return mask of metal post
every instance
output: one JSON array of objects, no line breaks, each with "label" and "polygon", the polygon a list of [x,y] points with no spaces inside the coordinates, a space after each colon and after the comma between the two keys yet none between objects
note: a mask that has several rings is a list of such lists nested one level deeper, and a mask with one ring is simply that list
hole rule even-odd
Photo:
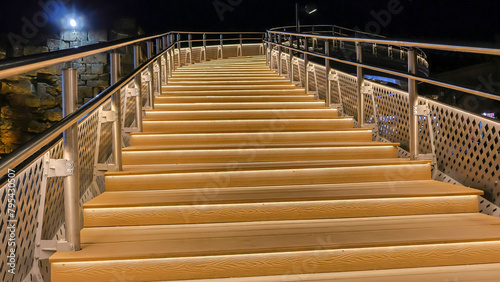
[{"label": "metal post", "polygon": [[224,42],[223,38],[223,34],[220,34],[220,38],[221,54],[221,59],[222,59],[224,58],[223,53],[223,46],[224,48],[223,40]]},{"label": "metal post", "polygon": [[[152,110],[154,106],[154,94],[153,87],[154,75],[154,71],[153,62],[150,62],[148,66],[148,71],[150,78],[148,82],[148,96],[149,106]],[[149,61],[152,57],[153,53],[153,42],[151,41],[147,41],[147,58]]]},{"label": "metal post", "polygon": [[[163,77],[162,72],[163,74],[163,69],[162,58],[165,56],[161,56],[157,58],[157,64],[159,69],[158,73],[158,77],[156,83],[156,87],[158,91],[158,94],[161,94],[162,83]],[[157,38],[156,41],[156,55],[160,54],[162,47],[162,40],[161,38]]]},{"label": "metal post", "polygon": [[282,57],[281,59],[282,53],[282,46],[281,48],[282,40],[282,36],[280,33],[278,36],[278,55],[278,72],[281,77],[283,74],[283,70]]},{"label": "metal post", "polygon": [[[269,43],[266,43],[265,46],[266,50],[265,51],[266,65],[268,66],[270,65],[269,54]],[[270,39],[269,33],[267,31],[265,37],[266,38],[268,42]]]},{"label": "metal post", "polygon": [[[417,84],[416,80],[409,78],[408,81],[409,105],[409,144],[410,158],[413,160],[418,159],[419,152],[418,148],[418,128],[419,118],[415,110],[418,105],[418,93]],[[417,51],[413,48],[408,49],[408,72],[411,74],[417,74]]]},{"label": "metal post", "polygon": [[[142,110],[143,107],[142,102],[142,77],[141,73],[138,73],[135,78],[135,86],[137,87],[136,106],[136,121],[137,129],[140,133],[142,130]],[[141,50],[139,45],[137,44],[135,45],[134,46],[134,69],[137,69],[139,67],[140,63]]]},{"label": "metal post", "polygon": [[203,45],[204,61],[208,60],[207,59],[207,40],[206,42],[207,37],[206,34],[203,34]]},{"label": "metal post", "polygon": [[[362,128],[364,124],[364,104],[363,87],[364,83],[363,68],[359,66],[357,68],[357,78],[358,110],[358,116],[357,114],[358,124],[361,129]],[[356,58],[358,63],[362,63],[362,47],[360,43],[356,41]]]},{"label": "metal post", "polygon": [[[166,84],[164,85],[168,84],[168,70],[166,64],[168,64],[167,56],[167,52],[165,53],[164,53],[161,59],[162,64],[161,65],[161,76],[162,80],[161,81],[161,85]],[[162,50],[165,51],[169,47],[168,38],[167,36],[163,36],[162,41]],[[164,60],[165,64],[163,64],[163,62]],[[165,78],[163,81],[163,77]]]},{"label": "metal post", "polygon": [[181,41],[180,43],[181,36],[179,32],[177,35],[177,43],[178,55],[178,59],[179,67],[183,66],[182,65],[181,60]]},{"label": "metal post", "polygon": [[289,47],[290,45],[289,52],[289,72],[290,80],[293,84],[294,79],[294,75],[293,58],[293,49],[292,51],[293,45],[293,37],[294,36],[290,35],[289,40]]},{"label": "metal post", "polygon": [[[81,220],[79,172],[78,124],[75,123],[63,133],[63,157],[67,163],[67,172],[69,175],[64,178],[64,196],[65,218],[65,235],[71,251],[77,251],[81,250],[80,241]],[[78,77],[77,79],[77,69],[67,68],[62,70],[63,115],[65,117],[76,111]]]},{"label": "metal post", "polygon": [[241,34],[239,35],[240,39],[240,52],[239,56],[243,56],[243,35]]},{"label": "metal post", "polygon": [[[329,77],[331,70],[330,60],[329,59],[325,59],[326,84],[325,91],[326,91],[325,96],[325,102],[327,107],[331,107],[331,84],[329,78]],[[325,44],[325,54],[326,56],[330,56],[330,41],[326,39]]]},{"label": "metal post", "polygon": [[[112,144],[113,148],[113,154],[115,167],[118,171],[122,171],[122,137],[121,112],[121,91],[116,91],[111,98],[111,111],[113,112],[115,117],[113,123],[113,140]],[[113,85],[119,81],[120,61],[120,55],[115,50],[110,54],[111,76],[110,84]]]},{"label": "metal post", "polygon": [[192,35],[190,34],[188,34],[189,48],[189,64],[192,64]]},{"label": "metal post", "polygon": [[[308,56],[305,52],[304,54],[304,64],[305,82],[305,86],[306,94],[308,94],[309,90],[309,74],[308,67],[309,61]],[[308,51],[308,39],[306,36],[304,39],[304,48],[307,53]]]}]

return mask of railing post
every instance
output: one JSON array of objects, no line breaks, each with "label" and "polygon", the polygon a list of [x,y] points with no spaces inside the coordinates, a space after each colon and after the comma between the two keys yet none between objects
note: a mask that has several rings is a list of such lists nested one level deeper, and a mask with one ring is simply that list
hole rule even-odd
[{"label": "railing post", "polygon": [[293,37],[294,36],[290,35],[289,40],[289,47],[290,45],[289,52],[289,74],[291,83],[293,83],[294,79],[294,75],[293,58],[293,49],[292,51],[293,45]]},{"label": "railing post", "polygon": [[[160,85],[162,86],[164,84],[168,84],[168,71],[167,66],[168,62],[167,57],[167,52],[165,52],[160,60],[162,62],[161,67],[161,83]],[[165,51],[168,47],[169,46],[168,42],[168,38],[167,36],[163,36],[162,39],[162,50]],[[163,81],[163,77],[165,78]],[[160,91],[161,89],[161,87],[160,86]],[[162,63],[165,62],[165,64]]]},{"label": "railing post", "polygon": [[[364,124],[364,103],[363,88],[364,82],[363,69],[360,65],[357,68],[357,84],[358,106],[358,113],[357,117],[358,121],[358,125],[361,129],[362,128]],[[356,59],[358,63],[362,63],[362,47],[361,43],[357,42],[356,43]]]},{"label": "railing post", "polygon": [[[325,94],[325,102],[327,107],[331,107],[331,84],[329,78],[329,77],[331,70],[330,60],[329,59],[325,59],[325,69],[326,85],[325,89],[326,93]],[[330,41],[326,39],[325,44],[325,54],[326,56],[330,56]]]},{"label": "railing post", "polygon": [[[419,152],[418,139],[418,129],[419,117],[416,111],[416,107],[418,106],[418,94],[417,83],[415,79],[408,78],[408,82],[409,104],[409,146],[410,158],[413,160],[418,159]],[[413,48],[408,49],[408,72],[411,74],[417,74],[417,51]]]},{"label": "railing post", "polygon": [[240,39],[240,52],[239,56],[243,56],[243,34],[241,34],[239,35]]},{"label": "railing post", "polygon": [[[162,62],[162,56],[157,58],[158,72],[158,77],[156,83],[156,87],[158,91],[158,95],[161,94],[161,90],[163,77],[162,75],[163,71]],[[157,38],[156,41],[156,55],[160,54],[162,47],[162,40],[161,38]]]},{"label": "railing post", "polygon": [[[307,95],[309,92],[309,74],[308,67],[309,61],[308,56],[305,52],[304,55],[304,65],[305,83],[305,90]],[[304,48],[307,53],[308,51],[308,39],[306,36],[304,39]]]},{"label": "railing post", "polygon": [[[150,62],[148,66],[149,79],[148,84],[148,96],[149,106],[152,110],[154,107],[154,93],[153,89],[154,73],[154,69],[153,62]],[[147,41],[147,59],[149,60],[152,58],[153,54],[153,42],[151,41]]]},{"label": "railing post", "polygon": [[[113,154],[115,167],[117,171],[122,171],[122,137],[121,112],[121,91],[116,91],[111,98],[111,110],[114,114],[113,129],[113,140],[112,144],[113,148]],[[114,50],[110,55],[111,75],[110,84],[113,85],[119,81],[120,63],[120,55]]]},{"label": "railing post", "polygon": [[179,67],[183,66],[182,65],[181,60],[181,36],[179,32],[177,35],[177,43],[178,55],[178,59]]},{"label": "railing post", "polygon": [[[266,49],[265,51],[266,65],[269,66],[270,66],[269,51],[270,47],[269,49],[270,43],[266,43],[265,45]],[[266,31],[265,37],[266,41],[270,41],[270,34],[267,32]]]},{"label": "railing post", "polygon": [[[143,109],[142,100],[142,74],[138,73],[135,78],[135,84],[137,88],[136,105],[136,123],[137,129],[140,133],[142,130],[142,122],[143,118],[142,117],[142,107]],[[134,45],[134,69],[137,69],[140,65],[140,61],[141,51],[140,47],[138,44]]]},{"label": "railing post", "polygon": [[192,64],[192,34],[188,34],[189,48],[189,64]]},{"label": "railing post", "polygon": [[223,34],[220,34],[220,38],[221,54],[221,59],[222,59],[224,58],[223,53],[224,55],[223,49],[224,45]]},{"label": "railing post", "polygon": [[203,45],[204,61],[208,60],[207,59],[207,40],[206,42],[207,37],[205,33],[203,35]]},{"label": "railing post", "polygon": [[283,69],[282,54],[282,46],[281,48],[282,40],[282,35],[280,34],[279,33],[278,38],[278,72],[281,77],[283,74]]},{"label": "railing post", "polygon": [[[64,178],[64,196],[65,218],[65,232],[66,240],[69,246],[69,251],[78,251],[81,249],[80,242],[81,218],[80,198],[79,171],[78,124],[75,123],[63,133],[63,157],[67,163],[67,171],[68,175]],[[72,68],[67,68],[62,70],[62,80],[63,114],[64,118],[76,110],[78,77],[77,76],[77,70]]]}]

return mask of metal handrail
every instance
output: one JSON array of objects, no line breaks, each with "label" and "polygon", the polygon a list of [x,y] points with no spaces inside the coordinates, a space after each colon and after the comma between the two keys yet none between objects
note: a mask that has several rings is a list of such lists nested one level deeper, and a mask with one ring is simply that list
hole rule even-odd
[{"label": "metal handrail", "polygon": [[[329,32],[337,31],[333,29],[337,29],[340,30],[339,34],[342,34],[342,30],[346,31],[368,35],[374,37],[386,38],[385,36],[367,32],[359,31],[361,30],[356,30],[339,26],[335,25],[301,25],[301,28],[314,28],[318,27],[323,28],[321,27],[326,27],[333,28]],[[281,27],[277,27],[268,30],[273,31],[277,31],[281,30],[285,31],[287,29],[293,29],[297,27],[295,26],[285,26]]]},{"label": "metal handrail", "polygon": [[500,101],[500,96],[493,94],[476,90],[461,86],[450,84],[438,79],[431,79],[421,76],[384,68],[371,65],[364,63],[359,63],[340,59],[330,56],[322,54],[304,50],[297,48],[291,47],[287,45],[276,43],[271,41],[265,40],[265,43],[269,43],[276,46],[281,46],[281,47],[305,54],[314,56],[320,58],[342,63],[358,67],[360,67],[388,74],[402,77],[404,78],[417,80],[426,83],[467,93],[498,101]]},{"label": "metal handrail", "polygon": [[431,43],[425,43],[409,41],[386,40],[378,39],[372,39],[349,37],[344,37],[308,34],[279,31],[273,31],[269,30],[268,33],[275,34],[285,35],[319,39],[332,40],[336,40],[350,42],[379,44],[384,45],[395,45],[410,48],[430,49],[442,51],[447,51],[460,52],[481,54],[492,55],[500,55],[500,49],[494,48],[475,47],[467,46],[449,45],[445,44]]}]

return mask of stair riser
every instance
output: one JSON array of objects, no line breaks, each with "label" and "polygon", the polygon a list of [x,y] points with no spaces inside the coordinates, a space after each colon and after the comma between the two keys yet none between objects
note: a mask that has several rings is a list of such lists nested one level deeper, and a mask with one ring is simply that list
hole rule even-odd
[{"label": "stair riser", "polygon": [[131,135],[131,146],[138,146],[163,145],[183,145],[191,143],[201,145],[224,144],[249,144],[253,143],[264,144],[295,143],[328,142],[368,141],[372,141],[372,135],[371,131],[340,131],[336,132],[315,132],[281,133],[272,133],[266,132],[242,134],[198,134],[192,135],[188,134],[170,135],[166,134],[150,135],[146,134],[142,135]]},{"label": "stair riser", "polygon": [[287,131],[325,131],[339,129],[347,129],[353,127],[352,121],[348,119],[343,119],[333,120],[329,119],[307,120],[289,120],[278,119],[274,120],[251,120],[229,121],[209,121],[205,122],[199,121],[173,121],[169,122],[155,121],[143,121],[143,132],[148,133],[191,133],[214,132],[257,132],[270,131],[274,132]]},{"label": "stair riser", "polygon": [[283,275],[284,280],[294,274],[320,273],[350,271],[358,271],[378,269],[405,268],[462,265],[463,264],[484,264],[497,262],[500,249],[500,242],[495,241],[489,242],[458,244],[443,244],[414,246],[335,250],[325,250],[320,243],[329,238],[318,238],[318,246],[316,250],[300,252],[245,255],[213,256],[190,258],[164,258],[144,260],[116,260],[118,261],[52,263],[52,282],[81,281],[86,282],[90,276],[93,282],[110,281],[126,277],[135,281],[178,280],[259,276],[266,275]]},{"label": "stair riser", "polygon": [[271,109],[317,109],[324,108],[323,102],[302,102],[298,103],[288,102],[282,103],[218,103],[196,104],[189,103],[179,104],[158,104],[155,106],[155,110],[160,111],[189,111],[212,110],[248,110]]},{"label": "stair riser", "polygon": [[217,120],[260,119],[274,119],[278,118],[293,119],[313,119],[334,118],[338,117],[338,112],[335,110],[306,110],[296,111],[292,110],[288,111],[284,110],[269,110],[267,111],[221,111],[219,112],[215,111],[189,112],[180,112],[176,111],[172,112],[150,111],[146,112],[146,119],[149,120]]},{"label": "stair riser", "polygon": [[430,171],[430,165],[395,165],[391,166],[332,168],[297,169],[261,171],[238,171],[194,173],[151,174],[120,176],[110,176],[106,177],[106,191],[162,190],[169,189],[212,188],[237,187],[262,186],[285,185],[343,183],[367,182],[390,181],[421,180],[428,180],[431,178]]},{"label": "stair riser", "polygon": [[284,161],[303,161],[326,160],[370,159],[380,159],[397,158],[397,147],[366,147],[356,148],[342,147],[340,148],[308,148],[280,149],[265,149],[227,150],[192,150],[166,151],[127,151],[123,152],[123,165],[144,164],[158,164],[181,163],[211,163],[234,162],[261,162]]},{"label": "stair riser", "polygon": [[164,90],[162,95],[169,96],[237,96],[260,95],[305,95],[305,90],[301,89],[292,89],[288,90],[241,90],[237,91],[231,90],[224,90],[216,91],[218,90],[208,91],[205,90],[201,91],[168,91],[168,93]]},{"label": "stair riser", "polygon": [[243,81],[208,81],[202,82],[198,81],[194,82],[181,81],[177,82],[169,82],[168,87],[177,86],[182,86],[186,87],[193,86],[215,86],[242,85],[246,85],[250,86],[257,85],[280,85],[289,86],[291,81],[285,80],[267,80],[269,81],[263,80],[247,81],[241,80]]},{"label": "stair riser", "polygon": [[272,85],[264,84],[260,85],[252,84],[246,85],[222,85],[220,86],[216,85],[184,86],[174,86],[176,85],[164,86],[162,88],[162,93],[168,93],[171,91],[207,91],[214,90],[212,91],[223,90],[283,90],[288,89],[292,90],[297,88],[293,85]]},{"label": "stair riser", "polygon": [[209,97],[197,96],[184,96],[186,97],[178,96],[174,97],[164,96],[160,96],[156,97],[155,101],[160,104],[163,103],[219,103],[224,102],[228,103],[233,102],[276,102],[314,102],[315,100],[313,96],[288,95],[284,95],[280,96],[276,95],[277,96],[243,96],[239,97],[235,96],[213,96]]},{"label": "stair riser", "polygon": [[186,76],[184,77],[176,76],[169,78],[168,82],[171,83],[190,81],[195,82],[224,82],[247,81],[268,81],[266,80],[273,81],[288,81],[290,80],[277,76],[270,75],[266,76],[237,76],[229,77],[231,76],[223,77],[225,76],[213,77],[198,77]]},{"label": "stair riser", "polygon": [[261,203],[229,205],[210,205],[210,197],[203,194],[197,194],[193,196],[193,206],[151,207],[115,208],[91,209],[84,209],[84,217],[85,227],[126,226],[180,224],[217,223],[266,221],[283,220],[348,218],[363,217],[392,216],[434,214],[467,213],[478,212],[478,196],[446,197],[433,197],[411,198],[326,201],[313,202]]}]

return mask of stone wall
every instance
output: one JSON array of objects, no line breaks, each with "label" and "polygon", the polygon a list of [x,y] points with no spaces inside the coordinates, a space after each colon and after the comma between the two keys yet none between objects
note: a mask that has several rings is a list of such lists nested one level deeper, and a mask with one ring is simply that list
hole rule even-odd
[{"label": "stone wall", "polygon": [[[62,120],[62,79],[61,72],[66,64],[60,64],[10,78],[0,81],[0,155],[10,153],[15,149],[47,129],[56,122]],[[72,67],[78,69],[78,103],[82,104],[108,87],[110,83],[109,60],[107,54],[98,54],[71,62]],[[16,46],[15,50],[18,55],[30,55],[71,48],[107,41],[109,33],[105,30],[88,31],[63,32],[59,35],[54,35],[46,40],[46,46]]]}]

